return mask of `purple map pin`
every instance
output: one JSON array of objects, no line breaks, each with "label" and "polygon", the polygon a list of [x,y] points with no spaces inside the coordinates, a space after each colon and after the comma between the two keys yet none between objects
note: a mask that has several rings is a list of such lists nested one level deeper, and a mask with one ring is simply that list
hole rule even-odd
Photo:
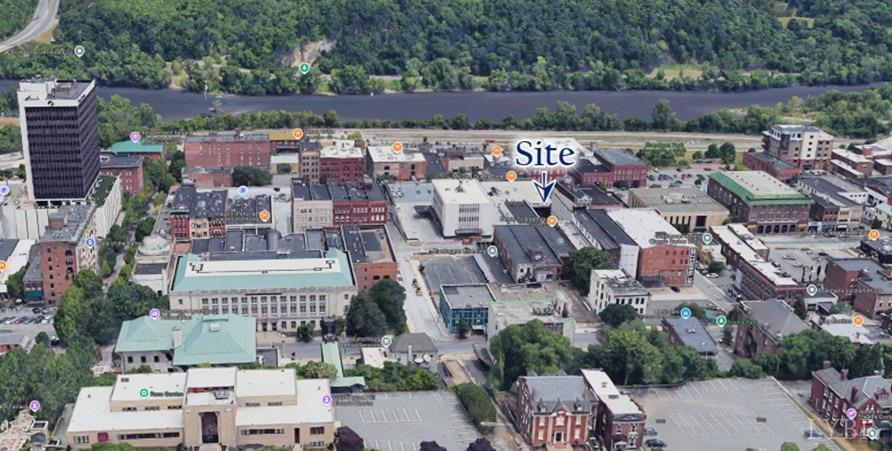
[{"label": "purple map pin", "polygon": [[136,143],[137,143],[141,140],[141,136],[139,132],[137,131],[132,131],[130,134],[130,138],[131,142]]},{"label": "purple map pin", "polygon": [[41,406],[40,402],[36,400],[32,400],[29,404],[29,408],[32,412],[36,412],[40,410]]},{"label": "purple map pin", "polygon": [[331,404],[332,400],[332,399],[331,395],[327,394],[324,394],[322,398],[322,403],[326,405],[327,405]]},{"label": "purple map pin", "polygon": [[850,407],[850,408],[846,410],[846,415],[850,420],[854,420],[857,417],[858,413],[856,409],[852,407]]},{"label": "purple map pin", "polygon": [[152,308],[149,313],[150,318],[154,320],[158,319],[161,315],[161,314],[160,310],[156,308]]}]

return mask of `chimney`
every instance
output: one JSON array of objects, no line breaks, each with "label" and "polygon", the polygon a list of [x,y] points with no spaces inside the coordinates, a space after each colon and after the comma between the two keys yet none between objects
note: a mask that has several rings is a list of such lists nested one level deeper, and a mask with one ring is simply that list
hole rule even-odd
[{"label": "chimney", "polygon": [[864,146],[861,148],[861,152],[864,157],[871,157],[872,155],[872,147],[868,146]]},{"label": "chimney", "polygon": [[173,349],[176,349],[182,346],[182,329],[178,326],[172,328]]},{"label": "chimney", "polygon": [[408,344],[407,349],[406,363],[409,364],[414,363],[414,358],[412,346],[411,344]]},{"label": "chimney", "polygon": [[856,387],[852,387],[851,390],[850,399],[850,403],[853,404],[855,403],[857,398],[858,388]]},{"label": "chimney", "polygon": [[845,368],[840,371],[841,380],[847,380],[848,378],[848,374],[849,370],[846,368]]},{"label": "chimney", "polygon": [[828,360],[824,360],[822,363],[822,368],[826,369],[831,367],[831,362]]}]

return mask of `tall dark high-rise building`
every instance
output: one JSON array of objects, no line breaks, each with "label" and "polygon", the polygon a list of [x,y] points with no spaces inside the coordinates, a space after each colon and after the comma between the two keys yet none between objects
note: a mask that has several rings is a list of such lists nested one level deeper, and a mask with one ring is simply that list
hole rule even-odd
[{"label": "tall dark high-rise building", "polygon": [[59,81],[52,79],[37,79],[20,82],[18,94],[23,148],[26,162],[28,196],[41,204],[57,204],[82,203],[89,197],[97,179],[100,163],[95,82]]}]

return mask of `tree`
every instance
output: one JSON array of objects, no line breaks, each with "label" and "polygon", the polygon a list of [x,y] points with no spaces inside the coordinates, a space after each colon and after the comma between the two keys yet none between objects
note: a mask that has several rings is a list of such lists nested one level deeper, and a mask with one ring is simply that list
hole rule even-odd
[{"label": "tree", "polygon": [[713,143],[714,144],[709,144],[704,156],[708,159],[713,159],[720,158],[721,154],[717,145]]},{"label": "tree", "polygon": [[466,451],[497,451],[486,438],[479,438],[469,445]]},{"label": "tree", "polygon": [[368,297],[366,293],[361,293],[353,297],[346,313],[347,329],[347,334],[351,336],[360,337],[382,337],[386,331],[387,325],[387,321],[386,317],[375,302]]},{"label": "tree", "polygon": [[708,271],[711,273],[720,273],[724,268],[724,263],[716,261],[713,261],[708,264]]},{"label": "tree", "polygon": [[584,295],[588,295],[591,275],[591,271],[595,269],[607,269],[614,268],[613,257],[607,252],[590,246],[577,250],[571,251],[565,263],[564,263],[562,272],[565,278],[569,279],[578,290]]},{"label": "tree", "polygon": [[604,323],[610,326],[616,327],[625,322],[636,319],[638,316],[635,308],[627,304],[611,304],[599,313],[599,316]]},{"label": "tree", "polygon": [[307,343],[311,342],[313,337],[312,331],[309,325],[304,324],[298,327],[296,331],[298,338]]},{"label": "tree", "polygon": [[333,365],[317,361],[310,361],[302,365],[295,363],[291,363],[285,366],[287,368],[294,368],[297,379],[334,379],[337,375],[337,368]]},{"label": "tree", "polygon": [[720,146],[718,150],[720,158],[723,164],[729,165],[734,163],[736,158],[736,150],[734,145],[729,142],[725,142]]},{"label": "tree", "polygon": [[370,92],[369,77],[365,68],[361,65],[348,65],[340,69],[331,70],[331,79],[330,86],[333,91],[340,94],[360,94]]},{"label": "tree", "polygon": [[690,309],[693,317],[705,322],[706,316],[705,310],[698,304],[685,302],[678,305],[674,310],[674,315],[679,315],[682,309],[686,307]]},{"label": "tree", "polygon": [[232,171],[233,186],[265,186],[270,184],[272,180],[272,175],[265,171],[257,167],[251,166],[237,166]]},{"label": "tree", "polygon": [[276,165],[276,169],[277,173],[282,174],[287,174],[292,172],[292,168],[290,164],[286,163],[279,163]]},{"label": "tree", "polygon": [[147,217],[140,220],[137,226],[135,234],[135,238],[137,242],[141,242],[145,237],[151,235],[154,228],[155,223],[155,219],[152,217]]},{"label": "tree", "polygon": [[401,334],[406,328],[406,318],[404,306],[406,297],[405,290],[402,285],[390,279],[382,279],[370,288],[366,294],[369,299],[376,304],[386,319],[388,328]]},{"label": "tree", "polygon": [[470,332],[470,327],[466,320],[462,316],[459,320],[457,328],[458,328],[458,337],[465,340]]},{"label": "tree", "polygon": [[111,226],[111,227],[104,241],[113,246],[115,252],[121,252],[126,244],[127,240],[127,233],[119,224],[115,224]]},{"label": "tree", "polygon": [[481,432],[486,433],[492,428],[481,423],[496,421],[496,411],[486,390],[479,385],[471,383],[465,383],[455,386],[456,394],[471,418],[474,424]]},{"label": "tree", "polygon": [[49,347],[50,345],[50,339],[46,332],[40,331],[35,337],[35,343],[38,344],[42,344]]},{"label": "tree", "polygon": [[490,350],[496,363],[490,375],[495,385],[502,390],[507,390],[516,380],[520,376],[532,371],[542,374],[555,373],[560,370],[569,368],[574,362],[574,352],[567,337],[555,333],[546,328],[540,320],[533,320],[525,324],[518,324],[509,326],[490,339]]},{"label": "tree", "polygon": [[805,320],[807,316],[807,308],[803,298],[801,297],[797,297],[793,305],[794,313],[801,319]]},{"label": "tree", "polygon": [[799,446],[792,442],[783,442],[781,446],[780,451],[799,451]]},{"label": "tree", "polygon": [[873,229],[882,230],[884,225],[882,220],[878,219],[880,218],[874,218],[871,224],[871,228]]},{"label": "tree", "polygon": [[749,359],[743,358],[739,358],[734,361],[728,373],[729,376],[734,377],[742,377],[752,379],[758,379],[763,377],[764,375],[762,368],[755,364]]},{"label": "tree", "polygon": [[338,451],[362,451],[365,449],[364,444],[364,440],[354,431],[348,427],[342,426],[337,429],[336,436],[336,440],[334,449]]},{"label": "tree", "polygon": [[733,340],[733,335],[730,327],[724,327],[722,331],[722,336],[721,341],[723,345],[729,346],[732,344]]},{"label": "tree", "polygon": [[23,277],[27,269],[27,264],[8,277],[6,284],[10,299],[20,299],[24,297],[24,292]]},{"label": "tree", "polygon": [[692,159],[696,161],[696,160],[700,160],[704,158],[703,152],[699,151],[695,151],[692,155]]},{"label": "tree", "polygon": [[681,122],[677,119],[676,115],[671,108],[668,100],[664,99],[661,99],[654,105],[651,116],[651,124],[654,129],[669,131],[679,129],[681,126]]}]

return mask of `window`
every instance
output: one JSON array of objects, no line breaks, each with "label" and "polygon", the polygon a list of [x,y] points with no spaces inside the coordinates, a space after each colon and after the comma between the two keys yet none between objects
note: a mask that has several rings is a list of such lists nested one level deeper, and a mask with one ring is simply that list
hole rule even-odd
[{"label": "window", "polygon": [[147,361],[146,356],[141,356],[140,359],[141,363],[147,363]]},{"label": "window", "polygon": [[325,433],[325,428],[323,427],[311,427],[310,430],[310,434],[313,435],[320,435]]},{"label": "window", "polygon": [[78,436],[75,436],[75,443],[80,444],[86,444],[90,443],[90,437],[86,435],[82,435]]},{"label": "window", "polygon": [[155,363],[159,363],[160,361],[160,359],[158,355],[155,355],[154,357],[154,361]]},{"label": "window", "polygon": [[127,356],[127,363],[133,363],[133,356]]}]

